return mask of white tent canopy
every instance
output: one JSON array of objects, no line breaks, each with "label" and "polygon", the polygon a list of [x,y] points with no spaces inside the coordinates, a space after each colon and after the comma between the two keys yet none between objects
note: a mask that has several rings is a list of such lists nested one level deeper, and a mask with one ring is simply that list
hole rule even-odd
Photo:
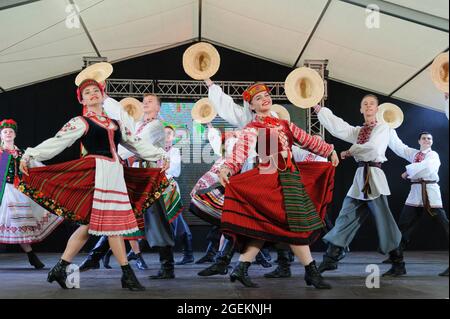
[{"label": "white tent canopy", "polygon": [[[449,0],[400,0],[378,1],[304,0],[113,0],[50,0],[32,1],[0,0],[0,92],[56,77],[81,70],[83,56],[105,56],[112,62],[150,53],[200,39],[291,67],[302,65],[305,59],[329,59],[329,75],[331,79],[434,109],[443,111],[445,105],[443,94],[436,89],[430,79],[429,66],[436,55],[448,49]],[[366,10],[365,3],[377,4],[380,8],[379,27],[370,28],[365,24],[369,16],[374,13]],[[77,19],[73,5],[79,7],[81,19]]]}]

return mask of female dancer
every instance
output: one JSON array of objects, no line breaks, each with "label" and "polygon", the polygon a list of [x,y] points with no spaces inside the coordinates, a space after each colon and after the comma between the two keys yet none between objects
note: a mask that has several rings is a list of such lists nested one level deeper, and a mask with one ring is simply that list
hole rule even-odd
[{"label": "female dancer", "polygon": [[[261,83],[255,83],[244,92],[244,101],[248,102],[251,110],[256,114],[253,120],[244,128],[232,154],[227,157],[220,171],[220,181],[226,188],[221,227],[223,232],[239,238],[238,242],[244,246],[238,264],[230,275],[231,281],[238,280],[247,287],[257,287],[248,276],[248,268],[266,241],[288,243],[299,260],[305,267],[305,279],[306,283],[320,289],[328,289],[332,287],[323,280],[311,255],[309,246],[320,234],[325,213],[324,206],[331,201],[332,191],[333,166],[337,166],[339,161],[333,146],[316,137],[309,135],[292,123],[272,117],[271,112],[272,101],[267,86]],[[308,169],[300,170],[293,160],[291,150],[294,140],[303,148],[323,157],[331,157],[332,164],[328,163]],[[230,178],[229,176],[238,174],[251,152],[255,152],[257,141],[260,149],[265,149],[258,153],[258,167]]]},{"label": "female dancer", "polygon": [[[110,246],[122,269],[122,287],[132,290],[141,290],[145,289],[138,281],[127,260],[124,241],[122,236],[139,230],[130,200],[142,194],[149,194],[142,206],[134,209],[139,211],[151,201],[163,174],[158,168],[156,177],[153,169],[142,169],[131,174],[135,183],[146,183],[146,189],[141,189],[138,195],[125,181],[127,176],[117,154],[117,147],[119,142],[143,158],[150,161],[164,160],[163,172],[169,165],[165,151],[134,137],[129,128],[125,126],[126,120],[117,121],[111,119],[104,113],[102,105],[104,97],[103,87],[93,79],[86,79],[79,86],[77,94],[80,103],[86,106],[87,113],[72,119],[53,137],[33,148],[27,149],[19,166],[25,175],[21,190],[40,204],[50,208],[54,213],[82,224],[72,235],[60,260],[49,273],[48,282],[57,281],[62,288],[67,288],[66,281],[67,277],[66,268],[84,245],[91,234],[100,236],[107,234]],[[41,168],[28,169],[28,164],[31,159],[42,161],[50,159],[79,140],[81,141],[87,153],[82,159]]]},{"label": "female dancer", "polygon": [[27,197],[16,189],[21,178],[21,173],[18,168],[23,152],[14,143],[17,132],[17,123],[11,119],[0,121],[0,133],[1,137],[0,156],[0,244],[19,244],[23,250],[27,253],[30,264],[37,269],[41,269],[45,266],[33,252],[31,245],[43,241],[59,224],[63,222],[63,219],[53,215],[32,201]]}]

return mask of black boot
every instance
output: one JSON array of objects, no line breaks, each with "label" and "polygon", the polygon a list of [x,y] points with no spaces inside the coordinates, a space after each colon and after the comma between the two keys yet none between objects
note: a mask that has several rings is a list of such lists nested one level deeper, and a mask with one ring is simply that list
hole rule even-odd
[{"label": "black boot", "polygon": [[389,257],[381,262],[384,264],[392,264],[392,261],[390,257]]},{"label": "black boot", "polygon": [[183,265],[194,262],[193,250],[192,245],[192,235],[188,235],[186,232],[183,237],[183,255],[182,259],[178,261],[175,265]]},{"label": "black boot", "polygon": [[112,267],[110,265],[110,259],[113,253],[111,249],[109,249],[103,258],[103,264],[104,268],[108,269],[112,269]]},{"label": "black boot", "polygon": [[39,259],[36,254],[32,251],[31,251],[27,253],[29,261],[30,264],[36,268],[34,269],[41,269],[45,267],[45,266]]},{"label": "black boot", "polygon": [[328,248],[325,255],[323,256],[323,260],[318,269],[320,273],[323,273],[324,271],[335,270],[338,268],[338,261],[345,257],[345,249],[342,247],[336,246],[332,244],[329,244]]},{"label": "black boot", "polygon": [[142,253],[140,253],[135,255],[137,256],[136,263],[136,267],[141,270],[145,270],[149,268],[145,262],[144,257],[142,257]]},{"label": "black boot", "polygon": [[269,268],[273,266],[272,265],[266,258],[262,253],[261,250],[257,255],[255,259],[254,265],[255,264],[256,264],[260,265],[265,268]]},{"label": "black boot", "polygon": [[122,272],[122,276],[121,280],[122,288],[127,288],[132,291],[143,291],[146,289],[139,282],[133,270],[128,263],[127,265],[123,266],[121,266]]},{"label": "black boot", "polygon": [[157,275],[151,276],[148,278],[153,279],[174,279],[175,277],[174,268],[174,264],[173,247],[169,246],[165,246],[167,247],[160,247],[159,250],[160,257],[161,267]]},{"label": "black boot", "polygon": [[198,275],[201,276],[226,275],[228,272],[228,267],[231,262],[232,258],[234,254],[234,241],[231,239],[225,239],[222,249],[218,253],[215,262],[210,266],[199,272]]},{"label": "black boot", "polygon": [[289,260],[288,251],[286,250],[281,249],[277,250],[277,256],[278,264],[277,268],[273,271],[269,273],[264,274],[265,279],[266,278],[287,278],[291,277],[290,261]]},{"label": "black boot", "polygon": [[305,266],[305,274],[304,278],[307,285],[309,286],[313,285],[315,288],[320,289],[331,289],[331,285],[324,281],[324,279],[318,269],[315,261],[312,261],[309,265]]},{"label": "black boot", "polygon": [[408,272],[406,272],[405,264],[403,260],[403,254],[402,250],[399,248],[390,252],[389,254],[392,261],[392,265],[390,269],[381,276],[386,277],[396,277],[404,275]]},{"label": "black boot", "polygon": [[109,249],[109,245],[108,238],[107,236],[102,236],[98,241],[95,247],[92,249],[87,257],[82,263],[79,268],[79,271],[82,272],[87,271],[93,269],[99,269],[100,267],[100,261],[105,255]]},{"label": "black boot", "polygon": [[449,277],[449,268],[448,268],[443,272],[438,275],[441,276],[446,277],[444,276]]},{"label": "black boot", "polygon": [[217,252],[217,250],[212,242],[209,242],[206,253],[205,255],[195,262],[195,264],[211,263],[214,262],[214,258]]},{"label": "black boot", "polygon": [[63,259],[59,259],[61,260],[49,271],[47,281],[51,283],[55,281],[56,280],[60,286],[64,289],[68,289],[67,284],[66,286],[67,275],[66,268],[71,264]]},{"label": "black boot", "polygon": [[265,258],[268,262],[272,261],[272,259],[269,249],[265,248],[263,248],[262,247],[261,252]]},{"label": "black boot", "polygon": [[249,262],[239,262],[230,275],[230,280],[231,282],[235,282],[237,280],[241,282],[244,286],[251,288],[258,288],[259,286],[251,281],[251,279],[248,274],[248,269],[251,265],[251,263]]},{"label": "black boot", "polygon": [[131,249],[127,255],[127,260],[130,261],[137,260],[138,258],[137,254],[132,250]]}]

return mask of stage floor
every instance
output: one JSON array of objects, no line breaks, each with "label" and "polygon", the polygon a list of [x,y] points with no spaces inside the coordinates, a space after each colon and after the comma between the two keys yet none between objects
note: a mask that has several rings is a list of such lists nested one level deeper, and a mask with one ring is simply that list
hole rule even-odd
[{"label": "stage floor", "polygon": [[[64,298],[87,298],[98,299],[118,298],[122,299],[133,298],[222,299],[250,299],[254,298],[271,299],[313,299],[328,298],[349,299],[355,298],[398,299],[425,298],[449,298],[449,278],[437,276],[448,266],[448,252],[406,252],[406,258],[408,275],[392,279],[381,278],[380,288],[366,288],[366,265],[377,264],[382,274],[390,266],[381,264],[384,256],[373,252],[352,252],[343,260],[338,270],[325,273],[325,277],[334,288],[330,290],[319,290],[306,286],[303,279],[304,269],[297,262],[292,266],[293,277],[289,279],[264,279],[263,274],[276,268],[274,266],[266,269],[254,264],[250,269],[250,274],[254,281],[261,285],[261,288],[253,289],[244,288],[240,283],[231,283],[228,276],[198,277],[196,273],[206,265],[194,265],[176,266],[176,280],[148,280],[148,276],[156,273],[159,268],[158,256],[154,254],[144,254],[150,270],[143,271],[136,270],[136,274],[147,290],[143,292],[132,292],[120,288],[121,272],[115,261],[110,262],[114,269],[102,269],[81,273],[80,289],[62,290],[56,283],[50,284],[46,282],[48,269],[56,263],[60,255],[39,253],[39,257],[47,266],[42,271],[30,268],[26,254],[0,254],[0,298],[49,298],[53,299]],[[314,256],[318,262],[322,259],[321,254],[315,253]],[[81,262],[85,255],[79,255],[74,262]],[[202,253],[196,253],[196,258],[200,257]],[[277,254],[272,253],[272,258]]]}]

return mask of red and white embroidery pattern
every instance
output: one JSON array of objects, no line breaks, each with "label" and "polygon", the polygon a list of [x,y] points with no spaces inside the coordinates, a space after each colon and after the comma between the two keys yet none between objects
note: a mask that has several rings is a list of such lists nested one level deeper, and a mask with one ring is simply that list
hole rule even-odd
[{"label": "red and white embroidery pattern", "polygon": [[[236,144],[231,155],[227,156],[224,165],[231,169],[232,173],[235,174],[239,172],[248,156],[251,149],[255,148],[258,136],[258,129],[270,128],[270,135],[277,134],[279,143],[280,150],[290,150],[292,146],[292,138],[298,141],[301,147],[313,153],[323,157],[328,157],[334,149],[333,145],[327,143],[318,137],[309,135],[308,133],[297,126],[293,123],[288,124],[287,122],[272,118],[263,120],[259,117],[256,117],[256,122],[249,123],[246,128],[242,131],[242,135]],[[261,123],[265,126],[261,128]],[[292,134],[292,137],[288,136]]]},{"label": "red and white embroidery pattern", "polygon": [[422,162],[425,158],[426,154],[421,152],[419,152],[415,155],[414,159],[414,163],[418,163]]},{"label": "red and white embroidery pattern", "polygon": [[357,140],[357,144],[363,144],[367,143],[370,138],[372,132],[375,127],[376,127],[377,123],[378,122],[374,122],[370,123],[364,123],[363,127],[360,129]]}]

